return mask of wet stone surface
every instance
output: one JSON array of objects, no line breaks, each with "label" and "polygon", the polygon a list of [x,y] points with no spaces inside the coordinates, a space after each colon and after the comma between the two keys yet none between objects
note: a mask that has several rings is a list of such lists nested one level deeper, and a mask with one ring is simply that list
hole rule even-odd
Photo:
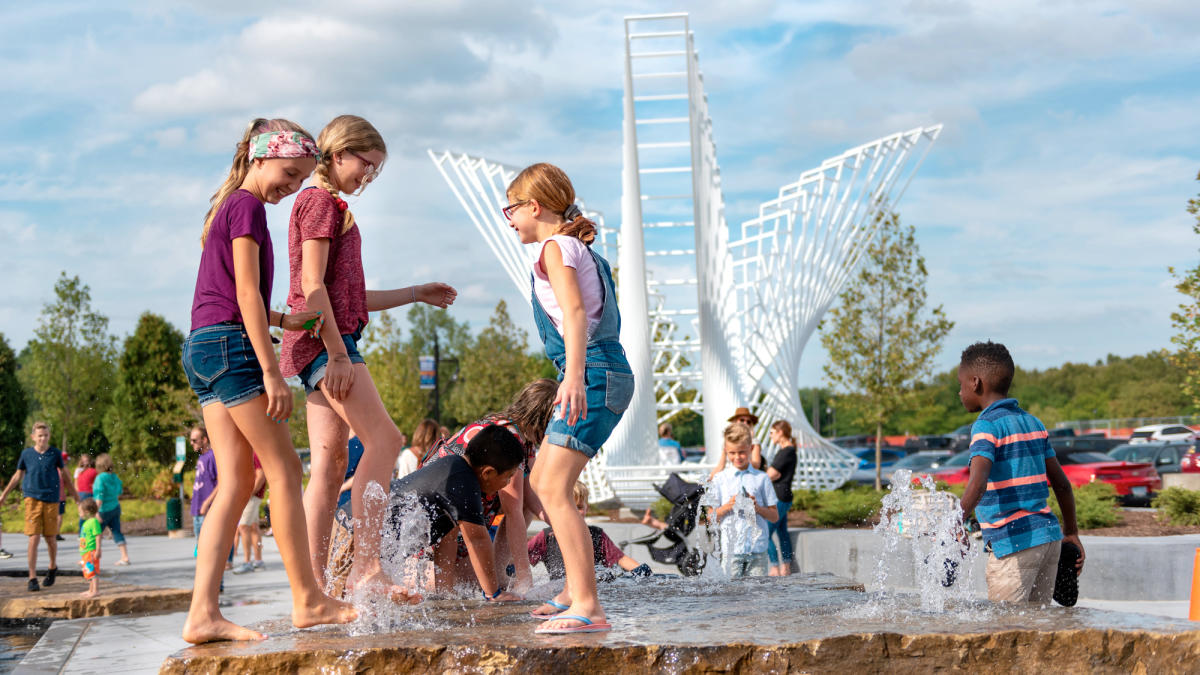
[{"label": "wet stone surface", "polygon": [[420,606],[362,620],[355,625],[296,631],[286,619],[255,626],[271,637],[258,643],[218,643],[184,649],[164,662],[161,672],[306,672],[347,673],[381,669],[409,672],[497,673],[502,672],[785,672],[799,670],[880,670],[917,673],[939,668],[1014,671],[1051,668],[1063,672],[1175,672],[1200,655],[1200,635],[1189,623],[1148,616],[1056,607],[997,608],[982,601],[957,605],[939,613],[923,612],[916,596],[866,594],[834,577],[798,575],[784,579],[748,579],[732,582],[677,578],[621,579],[600,589],[613,631],[607,633],[558,636],[534,635],[538,623],[527,615],[536,604],[487,605],[470,599],[430,599]]}]

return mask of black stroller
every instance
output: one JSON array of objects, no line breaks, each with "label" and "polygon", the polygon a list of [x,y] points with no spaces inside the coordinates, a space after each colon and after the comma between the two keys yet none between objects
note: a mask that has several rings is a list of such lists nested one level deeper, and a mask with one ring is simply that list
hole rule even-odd
[{"label": "black stroller", "polygon": [[[677,473],[672,473],[664,484],[654,486],[657,491],[673,505],[666,521],[667,528],[629,541],[623,541],[618,545],[623,548],[630,544],[644,544],[655,562],[676,565],[683,576],[695,576],[700,574],[706,563],[706,554],[697,548],[689,548],[686,538],[696,528],[699,503],[704,491],[703,486],[683,480]],[[666,538],[668,545],[662,548],[652,545],[661,538]]]}]

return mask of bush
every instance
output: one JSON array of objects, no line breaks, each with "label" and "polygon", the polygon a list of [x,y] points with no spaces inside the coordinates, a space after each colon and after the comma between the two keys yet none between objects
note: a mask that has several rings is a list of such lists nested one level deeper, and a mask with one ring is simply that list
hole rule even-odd
[{"label": "bush", "polygon": [[815,510],[820,498],[821,493],[815,490],[809,489],[794,490],[794,496],[792,509],[796,511],[806,511]]},{"label": "bush", "polygon": [[651,509],[652,515],[660,520],[666,521],[673,506],[671,502],[664,497],[660,497],[652,504]]},{"label": "bush", "polygon": [[165,495],[157,493],[163,490],[163,476],[168,484],[172,481],[171,467],[152,460],[144,459],[117,462],[114,468],[116,474],[121,478],[126,496],[138,499],[159,499],[177,494],[177,490],[172,482],[171,488]]},{"label": "bush", "polygon": [[[1116,526],[1121,520],[1121,512],[1117,502],[1118,497],[1115,488],[1107,483],[1095,481],[1074,489],[1077,526],[1081,530]],[[1047,501],[1061,524],[1063,518],[1061,509],[1052,490]]]},{"label": "bush", "polygon": [[1152,506],[1159,510],[1159,520],[1173,525],[1190,526],[1200,525],[1200,491],[1186,489],[1178,487],[1170,487],[1160,492],[1152,501]]},{"label": "bush", "polygon": [[839,527],[849,525],[860,525],[869,521],[880,510],[883,493],[877,492],[872,488],[846,490],[841,489],[820,493],[814,510],[809,510],[821,527]]}]

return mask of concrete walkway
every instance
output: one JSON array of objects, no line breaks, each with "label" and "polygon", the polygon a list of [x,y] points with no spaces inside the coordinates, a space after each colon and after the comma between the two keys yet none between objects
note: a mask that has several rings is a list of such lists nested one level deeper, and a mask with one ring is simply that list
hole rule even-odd
[{"label": "concrete walkway", "polygon": [[[155,673],[166,657],[188,646],[180,637],[185,612],[146,616],[120,616],[55,622],[17,669],[20,673],[93,673],[98,672]],[[289,588],[273,537],[264,539],[265,570],[241,575],[226,573],[222,607],[227,618],[243,625],[286,618],[291,610]],[[134,583],[173,588],[191,588],[195,564],[192,555],[194,538],[172,539],[161,537],[128,537],[131,567],[105,566],[100,592],[106,583]],[[1080,606],[1181,618],[1187,617],[1187,599],[1163,602],[1096,600],[1081,599]],[[0,572],[25,569],[25,538],[9,534],[4,545],[15,557],[0,561]],[[642,525],[598,522],[616,542],[630,539],[651,531]],[[656,573],[677,573],[676,568],[652,562],[644,547],[628,547],[626,552],[640,562],[648,562]],[[75,564],[76,537],[70,536],[59,545],[65,557],[60,558],[59,565]],[[828,532],[828,536],[842,538],[859,531]],[[546,526],[535,522],[530,527],[531,534]],[[40,561],[45,568],[44,548]]]}]

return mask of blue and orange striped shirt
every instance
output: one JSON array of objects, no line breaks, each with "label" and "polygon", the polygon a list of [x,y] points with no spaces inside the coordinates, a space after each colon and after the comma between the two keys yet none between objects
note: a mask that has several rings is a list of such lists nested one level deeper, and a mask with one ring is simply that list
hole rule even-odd
[{"label": "blue and orange striped shirt", "polygon": [[984,538],[990,545],[995,556],[999,558],[1036,546],[1062,539],[1060,524],[1046,502],[1049,494],[1045,460],[1056,455],[1049,444],[1047,430],[1040,421],[1020,408],[1016,399],[1008,398],[994,403],[981,412],[971,430],[970,457],[983,456],[992,462],[986,489],[975,510]]}]

